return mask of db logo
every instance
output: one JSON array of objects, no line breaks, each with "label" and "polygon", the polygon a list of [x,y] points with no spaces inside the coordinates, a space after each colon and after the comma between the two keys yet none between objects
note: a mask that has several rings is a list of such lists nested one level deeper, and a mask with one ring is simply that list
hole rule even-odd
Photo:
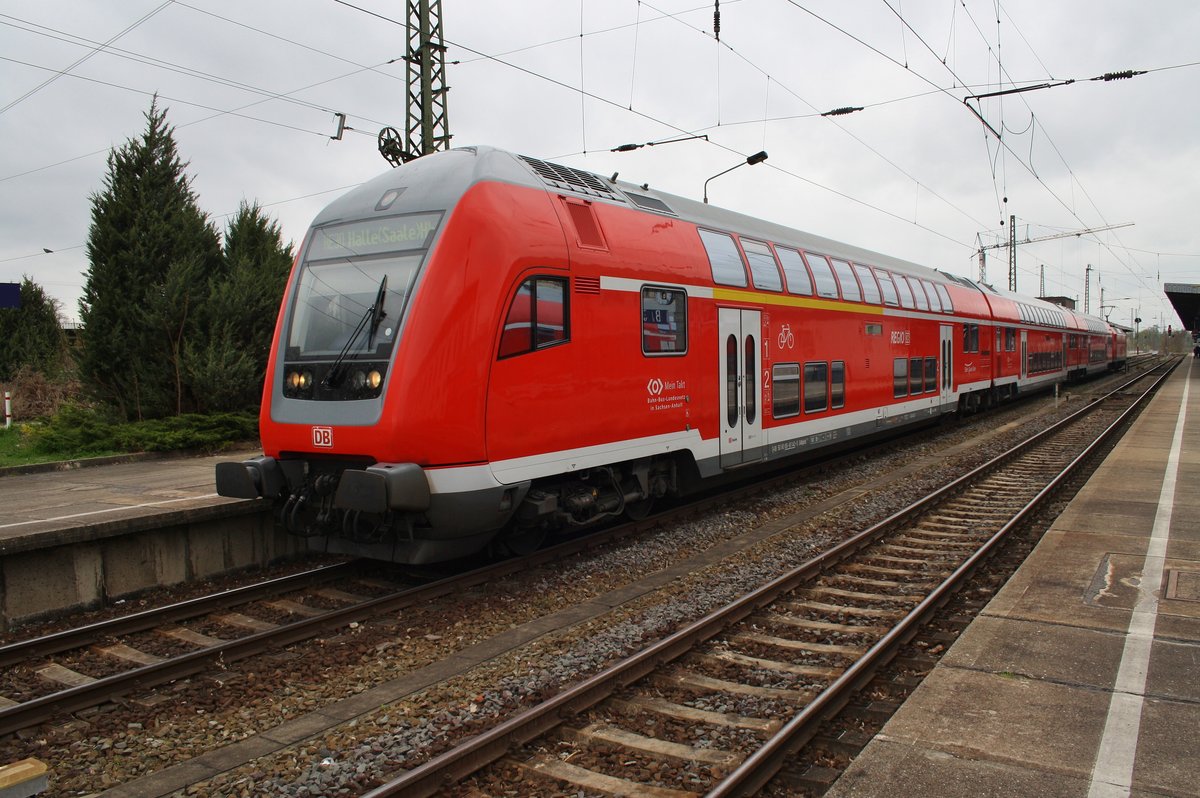
[{"label": "db logo", "polygon": [[312,443],[314,447],[328,448],[332,448],[333,444],[333,431],[331,427],[312,427]]},{"label": "db logo", "polygon": [[665,388],[662,380],[657,378],[652,378],[647,384],[648,393],[653,396],[657,396],[661,394]]}]

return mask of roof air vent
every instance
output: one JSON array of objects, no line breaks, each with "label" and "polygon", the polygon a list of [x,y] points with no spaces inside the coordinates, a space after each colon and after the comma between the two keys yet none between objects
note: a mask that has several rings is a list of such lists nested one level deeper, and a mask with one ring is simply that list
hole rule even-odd
[{"label": "roof air vent", "polygon": [[571,191],[597,197],[623,202],[623,198],[613,190],[599,177],[587,172],[525,156],[518,156],[549,185],[557,189]]}]

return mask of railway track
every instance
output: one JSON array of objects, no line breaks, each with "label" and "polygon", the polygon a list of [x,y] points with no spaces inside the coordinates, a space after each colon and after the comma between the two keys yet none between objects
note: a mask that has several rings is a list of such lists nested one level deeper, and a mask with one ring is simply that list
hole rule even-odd
[{"label": "railway track", "polygon": [[971,574],[1139,409],[1166,373],[1136,393],[1132,381],[966,475],[784,575],[588,679],[471,738],[366,794],[371,797],[447,794],[478,796],[491,794],[554,795],[564,790],[663,797],[753,795],[816,733],[820,724],[836,714],[957,590]]},{"label": "railway track", "polygon": [[[408,607],[421,606],[439,597],[452,596],[521,571],[560,560],[624,536],[637,535],[659,524],[678,522],[680,513],[673,512],[635,524],[626,524],[587,538],[569,541],[525,558],[507,561],[414,588],[391,589],[376,584],[369,597],[347,584],[357,577],[348,566],[243,589],[113,621],[0,648],[0,667],[10,668],[8,682],[40,683],[44,679],[34,673],[41,664],[82,665],[77,672],[86,675],[74,685],[50,692],[44,689],[14,706],[0,707],[0,735],[64,717],[64,713],[140,694],[155,686],[208,671],[219,685],[222,671],[234,662],[309,638],[337,635],[347,626]],[[254,617],[278,627],[251,632],[227,624],[218,632],[204,616],[213,613]],[[685,510],[698,513],[713,504],[724,507],[764,490],[761,484],[711,498]],[[181,627],[200,630],[210,638],[240,635],[230,640],[195,638],[188,644],[172,633]],[[829,469],[828,463],[790,472],[782,481],[793,483],[809,472]],[[134,711],[164,697],[161,690],[139,698],[129,710]],[[268,607],[262,616],[252,609],[229,612],[240,601]],[[336,598],[307,592],[337,583]],[[128,648],[163,661],[130,661]],[[852,463],[861,459],[862,451],[840,458]],[[859,493],[850,491],[835,501],[845,502]],[[140,641],[148,639],[158,642],[143,648]],[[307,617],[318,606],[326,612]],[[169,654],[158,648],[167,639]],[[309,607],[297,614],[294,604]],[[875,448],[885,452],[893,442]],[[282,598],[289,603],[270,608]]]},{"label": "railway track", "polygon": [[395,583],[361,575],[356,563],[339,563],[24,641],[1,646],[0,735],[37,725],[67,712],[88,708],[319,634],[352,622],[369,608],[403,601],[422,588],[405,588]]}]

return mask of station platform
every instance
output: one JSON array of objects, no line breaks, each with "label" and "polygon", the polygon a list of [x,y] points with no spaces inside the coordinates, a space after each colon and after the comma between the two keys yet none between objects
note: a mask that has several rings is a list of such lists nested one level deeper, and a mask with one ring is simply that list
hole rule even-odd
[{"label": "station platform", "polygon": [[953,645],[931,673],[826,794],[826,798],[1041,796],[1045,797],[1200,796],[1200,361],[1187,357],[1054,524],[1022,567]]},{"label": "station platform", "polygon": [[151,588],[182,583],[255,566],[298,553],[302,545],[276,528],[267,505],[257,501],[221,498],[215,494],[214,473],[217,461],[246,456],[238,452],[209,457],[147,457],[106,459],[97,465],[75,463],[43,468],[7,469],[0,476],[0,632],[63,611],[99,605]]},{"label": "station platform", "polygon": [[181,519],[210,514],[213,507],[245,505],[243,500],[218,498],[214,485],[215,463],[247,455],[227,453],[209,457],[129,457],[101,458],[93,464],[87,461],[28,468],[5,469],[0,477],[0,554],[4,554],[117,534],[126,534],[150,522],[161,524],[165,516]]}]

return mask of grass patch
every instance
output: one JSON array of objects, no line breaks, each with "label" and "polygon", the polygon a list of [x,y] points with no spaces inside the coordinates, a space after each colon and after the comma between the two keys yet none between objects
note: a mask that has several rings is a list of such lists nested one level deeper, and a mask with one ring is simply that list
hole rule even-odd
[{"label": "grass patch", "polygon": [[66,406],[46,422],[20,424],[8,430],[0,430],[0,467],[66,460],[135,452],[160,451],[217,451],[235,443],[258,439],[257,416],[249,413],[232,413],[208,415],[193,414],[133,423],[116,423],[96,411],[75,406]]}]

